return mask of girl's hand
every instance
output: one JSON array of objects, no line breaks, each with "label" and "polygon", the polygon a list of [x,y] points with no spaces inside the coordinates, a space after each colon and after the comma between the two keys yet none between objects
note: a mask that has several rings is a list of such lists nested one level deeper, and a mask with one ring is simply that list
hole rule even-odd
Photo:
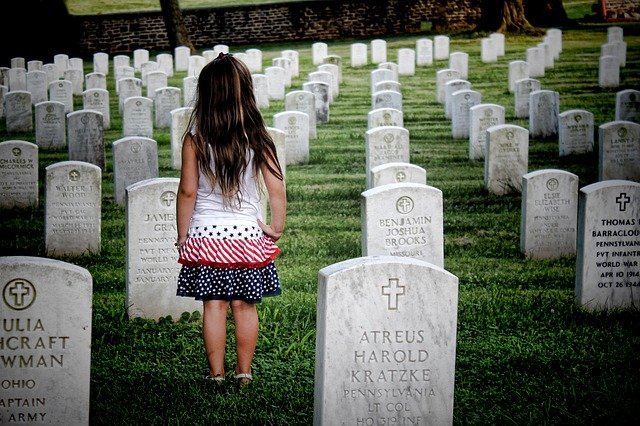
[{"label": "girl's hand", "polygon": [[277,241],[282,235],[282,231],[278,232],[275,231],[271,226],[267,225],[261,221],[259,220],[258,219],[258,224],[259,226],[262,230],[265,235],[274,241]]}]

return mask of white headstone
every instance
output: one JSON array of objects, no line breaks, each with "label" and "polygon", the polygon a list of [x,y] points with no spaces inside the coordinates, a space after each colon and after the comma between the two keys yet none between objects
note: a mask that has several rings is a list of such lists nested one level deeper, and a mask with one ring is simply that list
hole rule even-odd
[{"label": "white headstone", "polygon": [[399,75],[413,76],[415,73],[416,57],[414,49],[406,48],[401,48],[397,50],[398,71]]},{"label": "white headstone", "polygon": [[449,55],[449,51],[450,41],[449,37],[445,35],[438,35],[434,37],[434,60],[444,60],[448,59]]},{"label": "white headstone", "polygon": [[22,67],[20,68],[10,68],[8,73],[9,75],[9,91],[26,91],[27,88],[26,79],[27,70]]},{"label": "white headstone", "polygon": [[18,90],[20,91],[9,91],[4,95],[4,99],[6,126],[6,131],[9,133],[14,133],[33,132],[33,113],[31,97],[31,93],[26,91]]},{"label": "white headstone", "polygon": [[486,131],[485,165],[484,170],[484,181],[485,187],[491,194],[502,195],[509,193],[519,193],[522,189],[522,176],[528,172],[529,133],[527,129],[511,124],[506,124],[489,127]]},{"label": "white headstone", "polygon": [[389,90],[394,91],[400,93],[402,93],[401,84],[400,82],[392,80],[382,80],[384,81],[377,82],[374,87],[372,91],[372,93],[373,93],[385,90]]},{"label": "white headstone", "polygon": [[373,93],[371,96],[371,109],[388,108],[396,109],[402,111],[403,109],[402,98],[401,94],[394,90],[384,90]]},{"label": "white headstone", "polygon": [[615,88],[619,86],[620,82],[620,62],[618,56],[603,56],[605,57],[600,57],[599,62],[598,83],[600,88]]},{"label": "white headstone", "polygon": [[615,120],[618,121],[630,121],[640,123],[640,90],[632,89],[625,89],[616,93]]},{"label": "white headstone", "polygon": [[309,82],[303,83],[303,90],[312,92],[315,98],[316,124],[320,124],[329,122],[330,115],[329,108],[329,104],[330,88],[328,84],[320,81],[315,81],[313,82]]},{"label": "white headstone", "polygon": [[84,90],[84,74],[82,70],[78,69],[70,68],[65,71],[63,75],[63,79],[71,82],[72,92],[75,95],[81,95]]},{"label": "white headstone", "polygon": [[48,87],[49,93],[49,101],[56,101],[65,104],[65,114],[74,111],[73,100],[73,90],[71,82],[66,80],[57,80],[50,82]]},{"label": "white headstone", "polygon": [[505,107],[495,104],[480,104],[470,107],[469,112],[470,116],[469,137],[469,159],[474,160],[485,159],[486,139],[486,130],[490,127],[505,124]]},{"label": "white headstone", "polygon": [[270,100],[284,100],[285,96],[285,88],[286,72],[285,68],[272,66],[265,68],[265,74],[267,78],[267,87],[268,95]]},{"label": "white headstone", "polygon": [[9,140],[0,142],[0,210],[15,208],[37,207],[39,195],[38,188],[38,146],[30,142],[19,140]]},{"label": "white headstone", "polygon": [[397,81],[393,72],[393,71],[386,69],[375,69],[370,72],[370,89],[372,94],[375,90],[374,89],[376,84],[382,81]]},{"label": "white headstone", "polygon": [[270,106],[267,77],[265,74],[252,74],[252,79],[254,91],[254,95],[256,100],[257,107],[260,109],[265,109]]},{"label": "white headstone", "polygon": [[403,118],[403,111],[393,108],[380,108],[369,111],[368,116],[368,129],[370,129],[381,126],[389,126],[404,127]]},{"label": "white headstone", "polygon": [[383,185],[401,183],[414,183],[427,185],[426,170],[420,166],[409,163],[399,162],[393,162],[391,163],[387,163],[374,167],[370,171],[370,178],[371,188],[378,187]]},{"label": "white headstone", "polygon": [[172,55],[168,53],[161,53],[156,56],[156,61],[158,64],[159,70],[164,72],[168,77],[172,77],[174,74],[174,60]]},{"label": "white headstone", "polygon": [[530,93],[541,89],[541,84],[539,80],[530,78],[516,80],[514,96],[515,108],[515,118],[528,118],[530,111]]},{"label": "white headstone", "polygon": [[323,42],[316,42],[312,44],[312,64],[317,65],[322,64],[324,59],[328,54],[328,45]]},{"label": "white headstone", "polygon": [[101,181],[102,173],[100,168],[96,165],[80,161],[65,161],[52,164],[46,167],[45,195],[45,254],[50,257],[65,256],[80,256],[93,253],[99,253],[101,244],[101,206],[102,192]]},{"label": "white headstone", "polygon": [[481,95],[479,92],[471,90],[460,90],[451,94],[451,119],[452,137],[455,139],[468,139],[470,132],[470,108],[481,103]]},{"label": "white headstone", "polygon": [[174,87],[161,87],[156,90],[154,98],[154,121],[155,127],[159,129],[168,129],[171,125],[171,111],[181,107],[182,93],[181,89]]},{"label": "white headstone", "polygon": [[456,51],[458,52],[452,52],[449,56],[449,69],[457,70],[459,74],[459,79],[467,80],[468,76],[468,53],[464,52]]},{"label": "white headstone", "polygon": [[0,257],[0,281],[3,291],[2,307],[0,311],[0,319],[4,325],[0,338],[3,343],[2,396],[2,424],[33,424],[88,425],[90,417],[90,379],[93,287],[91,274],[85,268],[61,261],[39,257],[17,256]]},{"label": "white headstone", "polygon": [[96,72],[85,74],[85,90],[96,89],[102,89],[107,90],[107,79],[105,74]]},{"label": "white headstone", "polygon": [[174,48],[175,67],[175,71],[183,72],[188,70],[188,60],[191,53],[190,48],[186,46],[178,46]]},{"label": "white headstone", "polygon": [[481,61],[484,63],[489,63],[496,62],[498,57],[497,54],[497,48],[494,39],[487,37],[483,37],[481,40]]},{"label": "white headstone", "polygon": [[180,170],[182,161],[182,148],[183,138],[187,128],[190,117],[194,108],[190,106],[179,108],[171,111],[171,126],[170,130],[171,138],[171,162],[173,170]]},{"label": "white headstone", "polygon": [[445,103],[445,87],[448,82],[455,79],[460,79],[460,75],[459,71],[452,69],[441,69],[436,72],[436,98],[438,102],[444,105]]},{"label": "white headstone", "polygon": [[526,60],[528,64],[529,68],[529,77],[532,78],[543,77],[545,74],[545,65],[546,61],[544,48],[538,47],[526,48]]},{"label": "white headstone", "polygon": [[200,55],[191,55],[188,60],[188,65],[187,76],[198,77],[202,68],[206,65],[208,61],[204,56]]},{"label": "white headstone", "polygon": [[142,64],[149,61],[149,51],[146,49],[142,48],[138,48],[133,51],[133,65],[136,71],[136,72],[140,72],[142,67]]},{"label": "white headstone", "polygon": [[[247,59],[247,65],[252,73],[261,73],[263,69],[262,62],[262,51],[256,48],[246,49]],[[293,62],[292,56],[284,51],[283,50],[282,55],[292,60],[292,64],[297,67],[297,63]],[[292,71],[292,75],[298,76],[296,67]]]},{"label": "white headstone", "polygon": [[147,73],[147,88],[146,97],[147,97],[153,100],[155,99],[155,93],[157,89],[163,88],[168,86],[168,78],[166,73],[158,70]]},{"label": "white headstone", "polygon": [[445,82],[444,93],[445,116],[447,119],[451,119],[452,111],[452,107],[451,98],[453,93],[462,90],[471,90],[472,86],[470,82],[466,80],[460,79],[449,80],[446,84]]},{"label": "white headstone", "polygon": [[105,76],[109,74],[109,57],[108,53],[102,52],[97,52],[93,54],[93,71],[99,73],[104,74]]},{"label": "white headstone", "polygon": [[416,65],[421,66],[428,66],[433,65],[433,41],[428,38],[420,38],[416,40]]},{"label": "white headstone", "polygon": [[559,114],[559,156],[578,155],[594,152],[594,114],[585,110],[574,109],[563,112]]},{"label": "white headstone", "polygon": [[364,191],[361,196],[362,256],[383,255],[409,257],[429,262],[440,267],[444,267],[443,206],[442,191],[434,187],[416,183],[391,183]]},{"label": "white headstone", "polygon": [[123,106],[123,117],[122,122],[123,130],[122,137],[131,136],[141,136],[153,138],[153,100],[145,97],[138,96],[134,96],[125,99]]},{"label": "white headstone", "polygon": [[537,90],[529,93],[529,130],[531,138],[549,138],[558,136],[559,110],[560,97],[558,92],[549,90]]},{"label": "white headstone", "polygon": [[181,265],[176,261],[178,254],[174,244],[177,238],[176,221],[176,201],[179,178],[154,178],[138,182],[127,187],[126,192],[126,228],[127,256],[126,303],[128,316],[157,320],[170,315],[174,321],[178,320],[184,312],[202,312],[202,302],[176,296],[176,284]]},{"label": "white headstone", "polygon": [[458,278],[435,265],[415,259],[387,256],[372,256],[347,260],[319,270],[318,290],[314,404],[314,424],[324,426],[344,424],[365,425],[383,424],[450,425],[453,419],[458,291]]},{"label": "white headstone", "polygon": [[409,131],[405,128],[393,126],[381,126],[367,130],[365,134],[365,155],[366,187],[371,188],[370,177],[370,170],[379,165],[392,162],[410,162],[410,144]]},{"label": "white headstone", "polygon": [[306,113],[298,111],[286,111],[275,114],[273,118],[274,123],[273,127],[281,130],[285,132],[285,156],[287,165],[294,164],[306,164],[309,160],[309,119]]},{"label": "white headstone", "polygon": [[308,115],[309,127],[309,139],[315,139],[317,135],[316,115],[315,108],[315,96],[312,92],[303,90],[296,90],[288,92],[285,96],[285,111],[297,111],[306,113]]},{"label": "white headstone", "polygon": [[31,93],[32,97],[32,106],[40,102],[48,101],[48,89],[47,76],[45,71],[39,70],[34,70],[26,73],[26,90]]},{"label": "white headstone", "polygon": [[520,250],[527,258],[542,259],[551,259],[565,257],[573,257],[576,252],[576,238],[578,199],[578,176],[566,171],[554,169],[543,169],[523,175],[522,182],[520,241]]},{"label": "white headstone", "polygon": [[66,147],[66,126],[65,105],[60,102],[54,101],[49,101],[36,104],[35,109],[35,124],[36,144],[42,148],[52,148],[56,149]]},{"label": "white headstone", "polygon": [[363,43],[352,43],[350,47],[351,67],[357,68],[360,67],[368,65],[368,53],[367,44]]},{"label": "white headstone", "polygon": [[496,50],[497,57],[500,57],[505,56],[505,34],[495,32],[490,34],[489,39],[493,40],[494,46]]},{"label": "white headstone", "polygon": [[83,101],[83,109],[88,110],[93,110],[101,113],[103,120],[103,129],[110,129],[111,125],[109,95],[109,91],[105,89],[96,89],[85,90],[82,95]]},{"label": "white headstone", "polygon": [[134,136],[130,136],[114,141],[112,145],[113,159],[114,191],[114,197],[117,204],[125,206],[125,191],[128,186],[134,183],[144,180],[159,177],[157,141],[149,138]]},{"label": "white headstone", "polygon": [[55,64],[58,71],[57,79],[63,77],[65,71],[68,69],[69,65],[69,56],[66,54],[59,53],[54,55],[54,64]]},{"label": "white headstone", "polygon": [[[276,155],[280,164],[282,170],[283,176],[287,177],[286,176],[286,134],[283,130],[277,129],[273,127],[267,126],[267,130],[273,141],[276,147]],[[266,212],[268,201],[267,197],[263,197],[264,201],[264,208]],[[266,218],[266,213],[262,216]]]},{"label": "white headstone", "polygon": [[516,87],[516,81],[527,78],[530,78],[529,71],[529,66],[527,62],[519,60],[510,61],[508,67],[508,75],[509,93],[515,93]]},{"label": "white headstone", "polygon": [[119,85],[119,91],[118,95],[119,103],[119,110],[122,115],[124,108],[124,103],[126,99],[133,97],[142,97],[142,83],[141,79],[133,77],[129,78],[123,78],[118,81]]},{"label": "white headstone", "polygon": [[193,76],[188,76],[183,79],[183,106],[193,107],[195,104],[195,99],[197,88],[197,77]]},{"label": "white headstone", "polygon": [[80,110],[67,114],[67,126],[68,156],[69,160],[85,162],[93,164],[104,170],[106,162],[104,144],[104,135],[103,118],[102,113],[92,110]]},{"label": "white headstone", "polygon": [[578,228],[575,290],[577,303],[589,310],[598,310],[622,308],[636,309],[640,304],[640,257],[638,251],[640,244],[640,224],[638,220],[640,213],[640,183],[624,180],[608,180],[583,187],[579,194]]},{"label": "white headstone", "polygon": [[636,181],[640,181],[640,124],[626,121],[612,121],[599,126],[598,141],[598,179],[601,181],[615,179]]},{"label": "white headstone", "polygon": [[[114,69],[114,73],[115,85],[116,93],[119,93],[120,80],[127,78],[135,78],[135,71],[133,67],[127,66],[119,66]],[[141,80],[140,83],[141,86]]]},{"label": "white headstone", "polygon": [[378,64],[387,61],[387,42],[382,39],[374,39],[370,41],[371,53],[371,62],[374,64]]}]

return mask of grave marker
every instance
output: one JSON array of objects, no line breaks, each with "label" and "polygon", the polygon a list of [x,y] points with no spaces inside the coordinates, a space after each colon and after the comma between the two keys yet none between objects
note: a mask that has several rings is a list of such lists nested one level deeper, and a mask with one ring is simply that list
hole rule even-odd
[{"label": "grave marker", "polygon": [[444,267],[443,206],[442,191],[434,187],[416,183],[394,183],[375,187],[362,192],[361,198],[362,256],[385,255],[417,258],[440,267]]},{"label": "grave marker", "polygon": [[60,102],[54,101],[47,101],[36,104],[35,109],[35,126],[36,144],[42,148],[53,148],[55,149],[66,147],[66,128],[65,105]]},{"label": "grave marker", "polygon": [[486,139],[486,130],[490,127],[498,125],[505,124],[505,108],[496,104],[479,104],[470,107],[469,112],[470,116],[469,137],[469,159],[474,160],[485,159]]},{"label": "grave marker", "polygon": [[9,140],[0,142],[0,210],[16,208],[36,207],[38,204],[38,146],[30,142],[19,140]]},{"label": "grave marker", "polygon": [[503,195],[508,193],[521,192],[522,188],[522,176],[528,172],[529,133],[527,129],[511,124],[505,124],[489,127],[486,131],[485,165],[484,170],[484,178],[485,188],[491,193],[498,195]]},{"label": "grave marker", "polygon": [[640,244],[640,183],[623,180],[608,180],[583,187],[579,194],[578,227],[575,292],[577,303],[590,311],[620,308],[630,308],[637,309],[640,304],[640,254],[638,248]]},{"label": "grave marker", "polygon": [[78,256],[99,253],[101,242],[101,200],[102,196],[101,183],[102,170],[96,165],[80,161],[63,161],[46,166],[45,197],[45,251],[47,256]]},{"label": "grave marker", "polygon": [[40,424],[88,425],[90,416],[90,380],[92,313],[92,276],[87,270],[73,264],[46,258],[22,256],[8,256],[0,258],[0,283],[3,293],[0,319],[4,325],[0,338],[3,343],[2,396],[3,403],[0,420],[4,424]]},{"label": "grave marker", "polygon": [[104,144],[104,137],[103,118],[101,113],[93,110],[80,110],[67,114],[67,133],[69,160],[87,162],[104,169],[106,162]]},{"label": "grave marker", "polygon": [[563,257],[573,257],[576,253],[576,248],[578,196],[578,176],[569,172],[553,169],[544,169],[522,175],[522,184],[520,242],[520,250],[527,258],[542,259],[551,259]]},{"label": "grave marker", "polygon": [[598,176],[599,180],[621,179],[623,180],[640,181],[640,124],[626,121],[614,121],[599,126],[598,160]]},{"label": "grave marker", "polygon": [[383,185],[399,183],[416,183],[426,185],[426,170],[420,166],[409,163],[397,162],[393,162],[391,163],[387,163],[374,167],[370,171],[370,178],[371,188],[378,187]]},{"label": "grave marker", "polygon": [[393,126],[379,126],[366,131],[365,136],[365,154],[366,188],[371,187],[370,178],[370,170],[374,167],[383,164],[393,162],[410,162],[409,137],[409,131],[405,128]]},{"label": "grave marker", "polygon": [[314,424],[331,426],[341,424],[371,425],[380,424],[448,425],[453,423],[453,411],[458,294],[458,278],[435,265],[415,259],[384,256],[371,256],[352,259],[328,266],[319,271],[318,290],[314,402]]},{"label": "grave marker", "polygon": [[149,138],[134,136],[130,136],[114,141],[112,145],[113,157],[114,189],[114,197],[117,204],[124,206],[125,202],[125,192],[127,187],[134,183],[144,180],[158,177],[159,172],[157,146],[157,142]]},{"label": "grave marker", "polygon": [[177,262],[178,254],[174,244],[177,237],[175,207],[179,178],[154,178],[138,182],[127,187],[125,208],[126,222],[127,260],[126,303],[129,319],[138,317],[157,320],[170,315],[174,321],[178,320],[184,312],[202,312],[202,302],[176,296],[176,284],[181,265]]},{"label": "grave marker", "polygon": [[586,110],[572,109],[559,114],[559,156],[578,155],[593,152],[594,148],[594,114]]}]

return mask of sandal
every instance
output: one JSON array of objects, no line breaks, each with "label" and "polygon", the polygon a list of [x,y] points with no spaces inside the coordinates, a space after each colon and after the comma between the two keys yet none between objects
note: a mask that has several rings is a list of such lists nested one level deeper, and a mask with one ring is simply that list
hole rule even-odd
[{"label": "sandal", "polygon": [[224,375],[219,375],[213,376],[209,374],[209,375],[204,376],[204,380],[207,381],[213,381],[219,383],[226,381]]},{"label": "sandal", "polygon": [[252,374],[250,373],[238,373],[234,376],[238,381],[239,386],[243,387],[248,385],[252,380]]}]

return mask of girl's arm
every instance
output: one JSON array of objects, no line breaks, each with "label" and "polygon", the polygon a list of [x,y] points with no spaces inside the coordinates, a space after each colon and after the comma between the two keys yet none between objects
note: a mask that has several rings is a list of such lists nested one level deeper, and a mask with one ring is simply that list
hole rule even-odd
[{"label": "girl's arm", "polygon": [[182,153],[181,174],[178,189],[176,209],[177,225],[178,236],[177,243],[179,247],[186,240],[191,219],[195,204],[198,185],[198,168],[196,154],[194,149],[192,136],[188,133],[183,142],[182,149]]},{"label": "girl's arm", "polygon": [[259,221],[259,225],[265,234],[275,241],[279,239],[284,231],[286,215],[286,191],[284,181],[280,179],[271,173],[266,165],[262,165],[261,170],[266,188],[267,188],[270,213],[270,226]]}]

